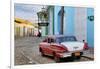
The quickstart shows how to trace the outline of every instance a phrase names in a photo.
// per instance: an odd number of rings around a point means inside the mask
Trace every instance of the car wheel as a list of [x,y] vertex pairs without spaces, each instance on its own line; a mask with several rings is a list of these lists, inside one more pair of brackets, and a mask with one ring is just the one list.
[[60,62],[60,58],[56,56],[55,52],[53,55],[54,59],[56,62]]
[[80,60],[81,58],[81,56],[73,56],[72,58],[75,60]]
[[77,56],[76,59],[79,60],[81,59],[81,56]]

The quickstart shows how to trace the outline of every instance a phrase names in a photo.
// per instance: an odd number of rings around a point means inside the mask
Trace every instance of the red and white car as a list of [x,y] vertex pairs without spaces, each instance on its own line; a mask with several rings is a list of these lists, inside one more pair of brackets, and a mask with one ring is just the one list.
[[83,54],[83,51],[88,49],[87,43],[85,42],[81,42],[77,41],[76,37],[74,36],[68,36],[60,35],[58,36],[49,36],[39,44],[39,51],[41,52],[42,56],[46,55],[51,56],[53,56],[56,62],[60,61],[61,58],[72,57],[70,56],[75,57],[76,57],[80,58]]

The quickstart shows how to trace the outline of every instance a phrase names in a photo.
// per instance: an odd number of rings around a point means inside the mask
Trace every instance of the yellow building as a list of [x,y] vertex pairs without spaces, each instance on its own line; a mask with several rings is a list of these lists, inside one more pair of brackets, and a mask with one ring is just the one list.
[[27,20],[22,19],[18,18],[15,18],[14,21],[14,33],[15,37],[19,37],[30,36],[34,36],[34,30],[37,26],[37,24],[33,24]]

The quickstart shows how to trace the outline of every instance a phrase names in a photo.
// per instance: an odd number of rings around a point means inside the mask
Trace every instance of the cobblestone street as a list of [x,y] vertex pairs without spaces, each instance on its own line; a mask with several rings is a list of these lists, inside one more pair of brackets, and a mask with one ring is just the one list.
[[[21,38],[15,39],[15,65],[19,65],[32,64],[42,64],[51,63],[55,63],[55,62],[52,58],[46,57],[41,56],[40,51],[39,53],[39,48],[38,44],[45,38],[41,37],[42,38],[34,37],[23,37],[25,38]],[[87,52],[85,52],[85,56],[88,54],[89,55],[93,58],[94,58],[93,54],[93,50],[91,48],[92,52],[90,50],[89,49],[87,54]],[[85,61],[90,60],[83,57],[79,60],[81,61]],[[90,51],[92,53],[92,54],[91,56]]]

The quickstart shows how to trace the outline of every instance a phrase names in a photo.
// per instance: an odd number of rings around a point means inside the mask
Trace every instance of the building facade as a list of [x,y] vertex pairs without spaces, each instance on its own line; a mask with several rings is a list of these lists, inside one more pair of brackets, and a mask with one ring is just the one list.
[[[49,33],[47,34],[52,35],[59,35],[63,33],[63,35],[72,35],[77,36],[75,37],[79,40],[77,41],[81,41],[85,40],[85,41],[89,43],[87,44],[91,47],[95,46],[94,45],[94,10],[93,8],[79,7],[70,7],[64,6],[63,13],[63,14],[62,13],[62,7],[60,6],[50,6],[48,7],[49,13],[49,25],[48,27]],[[62,20],[62,15],[63,15],[63,21]]]
[[48,23],[49,21],[48,29],[49,33],[48,31],[48,35],[54,35],[54,6],[48,6],[48,10],[47,8],[48,12]]
[[35,31],[35,27],[37,27],[30,22],[26,20],[18,18],[15,18],[14,23],[14,33],[15,37],[23,37],[34,36],[35,32],[34,34]]

